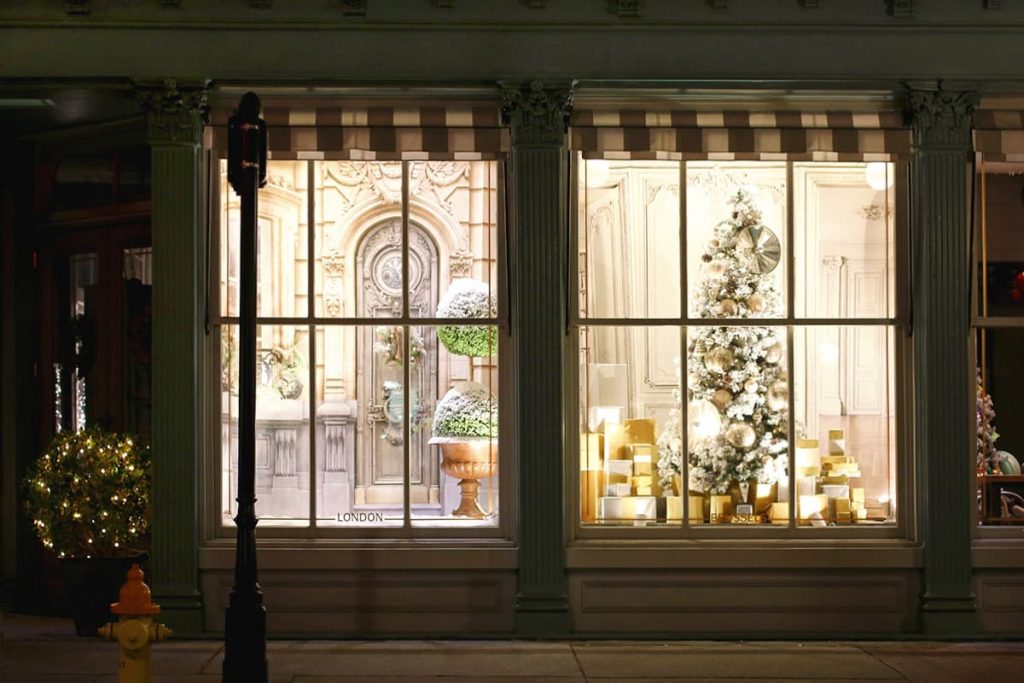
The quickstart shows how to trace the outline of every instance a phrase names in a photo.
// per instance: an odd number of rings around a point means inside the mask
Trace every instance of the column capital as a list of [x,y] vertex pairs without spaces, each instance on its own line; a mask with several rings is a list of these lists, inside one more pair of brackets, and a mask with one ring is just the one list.
[[948,90],[941,81],[933,88],[918,88],[910,85],[907,94],[907,111],[910,122],[914,129],[915,147],[969,147],[971,143],[972,114],[980,101],[980,93],[974,90]]
[[529,145],[560,146],[564,144],[576,81],[562,81],[552,82],[532,81],[528,82],[499,82],[502,89],[502,117],[504,122],[510,126],[513,146]]
[[138,81],[134,83],[136,97],[146,114],[148,122],[148,135],[151,143],[166,143],[197,144],[201,142],[203,129],[209,106],[209,81],[180,82],[174,79],[166,79],[158,82],[146,81]]

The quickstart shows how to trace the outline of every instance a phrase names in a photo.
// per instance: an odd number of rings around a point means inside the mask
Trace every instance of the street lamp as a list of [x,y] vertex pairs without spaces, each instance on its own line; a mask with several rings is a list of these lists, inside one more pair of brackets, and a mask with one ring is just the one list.
[[266,683],[268,676],[266,653],[266,614],[257,578],[255,492],[256,303],[257,256],[256,251],[258,189],[266,184],[267,139],[265,122],[260,118],[260,100],[254,93],[248,92],[243,96],[228,123],[228,181],[241,200],[240,226],[239,415],[239,451],[237,513],[235,519],[237,533],[234,583],[225,617],[225,651],[222,680],[226,683]]

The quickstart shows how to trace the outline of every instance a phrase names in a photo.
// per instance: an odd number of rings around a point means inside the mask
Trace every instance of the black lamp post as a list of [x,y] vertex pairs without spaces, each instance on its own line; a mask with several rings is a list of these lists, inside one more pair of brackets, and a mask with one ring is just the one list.
[[223,681],[227,683],[266,683],[268,676],[266,653],[266,615],[257,578],[255,492],[256,295],[257,263],[256,245],[258,188],[266,184],[267,137],[265,123],[260,117],[260,100],[254,93],[248,92],[242,97],[234,114],[229,120],[228,180],[241,202],[240,238],[239,407],[239,451],[237,513],[235,520],[237,531],[234,585],[226,612]]

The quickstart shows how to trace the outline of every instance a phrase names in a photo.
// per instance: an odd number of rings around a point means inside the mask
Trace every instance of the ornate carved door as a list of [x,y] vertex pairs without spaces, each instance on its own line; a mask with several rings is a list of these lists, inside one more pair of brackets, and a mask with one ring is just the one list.
[[[389,325],[389,319],[402,314],[402,237],[401,220],[396,218],[384,222],[372,229],[363,240],[357,254],[357,296],[359,317],[381,318],[379,328],[366,327],[361,331],[357,361],[357,377],[367,416],[360,428],[356,473],[356,489],[366,493],[356,497],[368,506],[401,506],[403,502],[403,442],[406,434],[402,424],[404,393],[402,365],[388,360],[395,354],[381,352],[380,347],[389,344],[380,338],[378,330]],[[422,346],[422,354],[416,354],[410,367],[410,420],[412,427],[410,445],[410,492],[412,504],[418,506],[420,514],[439,502],[437,465],[429,455],[429,419],[437,384],[437,357],[436,336],[423,327],[413,327],[411,345]],[[409,313],[412,318],[434,316],[438,294],[438,253],[433,242],[421,227],[409,225]],[[394,344],[401,348],[401,327],[394,327],[388,331]]]

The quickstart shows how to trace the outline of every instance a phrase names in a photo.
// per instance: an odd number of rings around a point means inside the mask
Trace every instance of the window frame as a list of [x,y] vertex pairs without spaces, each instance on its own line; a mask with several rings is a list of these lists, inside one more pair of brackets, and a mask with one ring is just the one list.
[[[984,369],[982,360],[985,349],[979,347],[979,338],[990,330],[1008,330],[1024,328],[1024,316],[982,316],[982,308],[987,304],[984,294],[979,286],[982,260],[986,261],[987,247],[984,242],[987,231],[986,219],[987,207],[985,159],[985,152],[975,152],[972,156],[971,172],[972,180],[969,186],[973,199],[971,242],[971,292],[969,353],[976,368]],[[987,525],[982,522],[977,504],[972,507],[972,536],[975,540],[998,539],[1012,539],[1019,542],[1023,525]],[[976,395],[977,385],[976,374],[969,379],[971,397]],[[977,497],[979,489],[978,475],[976,470],[971,489]]]
[[[721,324],[693,316],[689,306],[687,266],[686,159],[675,160],[679,168],[680,309],[678,318],[657,317],[583,318],[580,313],[579,225],[581,217],[580,170],[587,159],[578,151],[570,156],[568,297],[569,323],[565,349],[566,365],[566,527],[571,535],[570,542],[585,547],[609,541],[653,541],[691,544],[700,541],[789,543],[809,540],[819,544],[876,541],[893,542],[912,541],[916,536],[915,476],[917,455],[913,435],[913,353],[911,299],[910,161],[891,159],[894,171],[894,310],[891,317],[872,319],[799,318],[795,316],[795,265],[793,164],[809,165],[817,163],[839,165],[844,162],[776,160],[755,163],[784,163],[786,167],[786,207],[785,248],[786,316],[777,318],[758,318],[758,325],[785,327],[787,366],[790,373],[788,473],[792,492],[794,472],[793,430],[795,397],[792,387],[794,329],[818,326],[878,326],[892,331],[896,459],[894,492],[897,497],[898,515],[892,526],[838,525],[822,528],[799,526],[796,519],[795,496],[791,496],[788,525],[758,525],[690,524],[686,513],[679,522],[639,526],[582,524],[580,503],[581,473],[579,465],[580,435],[578,430],[580,406],[580,332],[583,327],[639,327],[674,326],[680,329],[680,359],[685,359],[689,327]],[[681,416],[685,436],[685,399]],[[688,483],[685,475],[683,495],[687,493]]]
[[[287,541],[295,539],[351,542],[404,545],[411,541],[453,542],[462,547],[502,547],[511,545],[515,533],[517,477],[516,420],[512,388],[516,363],[511,327],[508,264],[509,223],[506,202],[508,177],[504,158],[468,161],[495,164],[497,211],[495,217],[495,255],[497,275],[493,283],[499,312],[495,318],[454,319],[408,316],[408,288],[403,284],[403,316],[392,318],[317,315],[316,297],[324,287],[316,288],[316,202],[314,181],[316,165],[325,159],[301,159],[292,161],[307,164],[308,184],[306,200],[307,304],[305,314],[291,317],[257,315],[256,324],[306,327],[309,340],[307,378],[310,388],[308,419],[311,481],[306,525],[298,526],[260,524],[260,538]],[[437,527],[417,526],[411,516],[409,438],[404,439],[403,524],[399,527],[320,526],[317,522],[317,488],[313,482],[317,466],[316,439],[316,331],[331,326],[359,329],[383,324],[412,327],[495,325],[501,356],[497,366],[498,378],[499,431],[498,524],[487,527]],[[237,529],[223,518],[221,428],[220,331],[224,326],[238,324],[238,316],[222,314],[220,294],[221,234],[221,165],[225,158],[210,150],[206,159],[206,250],[204,380],[203,524],[205,541],[216,544],[234,538]],[[402,223],[403,283],[408,282],[409,237],[409,164],[428,163],[430,159],[408,159],[389,163],[402,163],[401,219]],[[404,424],[409,425],[409,403],[404,400]],[[407,364],[403,369],[406,387],[409,381]],[[404,334],[404,342],[408,347],[409,335]],[[255,513],[261,514],[257,500]]]

